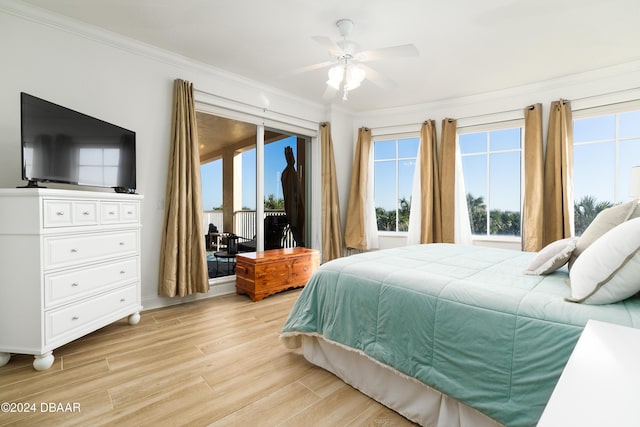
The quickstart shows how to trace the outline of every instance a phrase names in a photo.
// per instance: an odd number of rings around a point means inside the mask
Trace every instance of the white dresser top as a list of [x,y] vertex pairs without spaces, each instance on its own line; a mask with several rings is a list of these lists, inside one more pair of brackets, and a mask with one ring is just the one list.
[[640,425],[640,414],[638,410],[640,398],[640,329],[636,329],[602,322],[590,320],[583,331],[556,386],[539,422],[538,427],[562,427],[569,426],[592,427],[612,426],[619,427],[635,427]]

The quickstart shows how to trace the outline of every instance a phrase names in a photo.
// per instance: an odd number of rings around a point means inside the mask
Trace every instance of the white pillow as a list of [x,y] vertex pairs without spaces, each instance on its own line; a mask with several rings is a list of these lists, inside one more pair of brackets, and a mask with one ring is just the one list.
[[523,273],[530,275],[543,275],[548,274],[556,270],[562,266],[568,261],[576,246],[577,238],[575,237],[571,237],[559,240],[558,240],[547,245],[533,258]]
[[583,302],[589,304],[607,304],[621,301],[640,291],[640,217],[620,224],[607,232],[595,241],[578,257],[570,271],[571,297],[566,300],[574,302]]
[[598,213],[598,214],[578,239],[576,243],[576,247],[569,260],[569,269],[571,270],[574,263],[581,253],[600,237],[616,226],[630,219],[635,218],[640,216],[640,207],[637,201],[635,200],[607,208]]

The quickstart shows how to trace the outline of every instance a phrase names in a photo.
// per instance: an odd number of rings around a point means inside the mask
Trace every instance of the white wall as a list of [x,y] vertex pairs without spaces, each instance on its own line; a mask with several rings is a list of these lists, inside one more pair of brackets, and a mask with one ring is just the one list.
[[324,112],[320,106],[307,103],[247,80],[229,75],[207,66],[113,35],[9,1],[0,3],[0,74],[0,187],[13,187],[26,184],[21,180],[20,161],[20,91],[26,92],[135,131],[137,135],[137,191],[144,196],[142,215],[142,300],[147,308],[177,301],[157,298],[158,268],[170,135],[173,80],[179,78],[193,82],[197,89],[249,105],[263,106],[268,102],[270,110],[317,122],[324,120]]

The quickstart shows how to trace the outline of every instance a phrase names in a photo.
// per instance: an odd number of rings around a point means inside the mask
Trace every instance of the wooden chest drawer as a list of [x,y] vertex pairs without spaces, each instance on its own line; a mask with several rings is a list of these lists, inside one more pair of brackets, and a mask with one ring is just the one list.
[[319,251],[305,248],[290,248],[238,254],[236,258],[236,290],[238,294],[247,294],[252,300],[257,301],[269,295],[288,289],[304,286],[311,275],[319,267]]

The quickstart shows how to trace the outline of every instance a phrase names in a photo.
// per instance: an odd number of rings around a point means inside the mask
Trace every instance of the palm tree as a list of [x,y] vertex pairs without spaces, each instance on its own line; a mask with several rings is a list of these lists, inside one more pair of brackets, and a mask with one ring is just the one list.
[[264,207],[265,209],[274,210],[284,210],[284,198],[278,198],[277,200],[273,194],[269,194],[264,200]]
[[398,223],[398,231],[408,231],[409,220],[410,212],[410,208],[411,204],[409,200],[408,202],[404,196],[399,200]]
[[486,205],[482,196],[475,198],[471,193],[467,193],[467,203],[472,234],[479,234],[484,235],[487,231],[486,223],[487,215]]
[[597,215],[601,211],[614,205],[609,201],[597,202],[594,196],[587,195],[582,197],[579,202],[574,202],[574,212],[575,232],[577,236],[580,236]]

